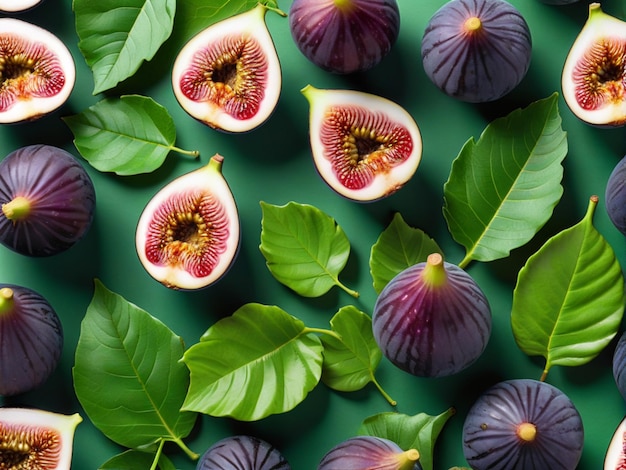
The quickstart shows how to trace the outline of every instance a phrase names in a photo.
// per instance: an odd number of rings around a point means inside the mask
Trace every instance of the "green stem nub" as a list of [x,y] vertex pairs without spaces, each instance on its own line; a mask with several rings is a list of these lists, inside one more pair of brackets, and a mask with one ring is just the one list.
[[421,275],[424,284],[431,287],[436,287],[444,285],[447,280],[447,275],[444,264],[443,256],[439,253],[431,253],[428,257],[424,268]]
[[8,287],[0,288],[0,315],[5,313],[11,311],[14,305],[14,294],[13,289]]
[[398,470],[410,470],[414,468],[415,464],[419,459],[420,455],[417,449],[409,449],[398,456]]
[[16,221],[22,220],[28,217],[31,211],[31,204],[29,200],[25,197],[21,196],[17,196],[9,202],[2,205],[2,211],[9,220]]
[[464,26],[464,30],[468,33],[473,34],[481,30],[482,28],[482,23],[479,17],[470,17],[465,21]]

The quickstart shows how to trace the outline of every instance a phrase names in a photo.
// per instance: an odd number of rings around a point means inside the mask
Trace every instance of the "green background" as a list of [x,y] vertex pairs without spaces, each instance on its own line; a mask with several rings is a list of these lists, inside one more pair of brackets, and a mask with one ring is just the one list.
[[[477,138],[490,121],[560,90],[560,72],[569,48],[587,17],[588,1],[568,6],[548,6],[536,0],[512,0],[530,25],[534,46],[529,74],[515,91],[495,103],[477,105],[458,102],[444,95],[427,80],[420,61],[420,44],[425,25],[444,0],[399,0],[402,21],[399,40],[382,63],[368,72],[346,77],[325,73],[304,59],[291,40],[287,19],[271,13],[266,16],[283,68],[282,98],[270,120],[260,128],[244,135],[221,134],[193,120],[179,106],[172,95],[169,74],[178,43],[173,39],[133,77],[107,93],[112,96],[130,93],[148,95],[167,108],[176,122],[178,147],[201,151],[200,161],[172,153],[162,167],[151,174],[125,177],[101,173],[86,165],[97,190],[97,208],[94,223],[86,238],[65,253],[45,259],[31,259],[0,248],[0,282],[21,284],[44,294],[62,318],[65,332],[64,356],[51,379],[38,390],[0,402],[70,413],[80,411],[85,419],[75,435],[74,469],[94,469],[121,450],[91,425],[74,395],[71,374],[80,324],[93,292],[93,278],[163,321],[190,346],[214,322],[249,301],[275,305],[302,319],[308,326],[327,327],[331,316],[344,305],[353,304],[369,314],[376,298],[368,268],[369,249],[397,211],[411,226],[422,229],[442,246],[449,261],[458,262],[464,253],[449,235],[442,213],[442,191],[453,160],[469,137]],[[486,352],[469,370],[450,378],[426,379],[409,376],[383,360],[377,374],[380,383],[398,402],[399,413],[437,415],[453,405],[457,411],[443,430],[436,447],[435,469],[465,465],[461,447],[461,429],[465,413],[481,391],[497,381],[510,378],[540,378],[543,360],[525,356],[517,347],[510,329],[511,298],[518,270],[546,239],[583,218],[591,194],[601,196],[594,224],[613,246],[622,264],[626,266],[625,238],[609,223],[603,203],[605,183],[613,167],[625,153],[624,129],[595,128],[578,121],[561,100],[559,106],[570,147],[565,163],[564,194],[550,221],[529,244],[513,252],[509,258],[484,264],[474,263],[468,269],[487,294],[493,309],[494,331]],[[328,188],[314,170],[308,144],[308,105],[299,90],[309,83],[317,87],[352,88],[379,94],[400,103],[412,114],[421,129],[424,145],[422,163],[412,180],[396,194],[375,203],[361,204],[343,199]],[[218,284],[196,293],[167,290],[147,275],[134,252],[134,229],[142,208],[159,188],[177,176],[197,168],[218,151],[225,157],[223,170],[239,206],[242,228],[242,245],[234,266]],[[311,204],[332,215],[351,241],[352,250],[348,266],[341,276],[344,283],[360,292],[358,301],[337,289],[318,299],[303,299],[273,279],[259,250],[261,213],[260,200],[279,205],[292,201]],[[353,393],[337,393],[320,384],[294,411],[252,423],[203,416],[186,443],[200,454],[219,438],[236,433],[251,433],[278,446],[296,470],[313,470],[325,452],[340,441],[353,435],[367,416],[392,409],[372,385]],[[70,47],[76,61],[78,81],[65,107],[35,122],[0,127],[0,158],[20,146],[38,142],[61,146],[78,155],[62,116],[78,113],[104,96],[94,96],[92,75],[78,49],[70,0],[46,0],[32,11],[14,15],[52,30]],[[586,440],[580,470],[600,469],[608,443],[626,408],[614,384],[610,367],[615,341],[588,365],[572,368],[554,367],[547,380],[562,389],[574,401],[584,420]],[[624,0],[608,0],[601,5],[606,12],[626,20]],[[174,447],[167,449],[179,469],[195,469],[195,464]],[[280,0],[279,7],[287,12],[291,2]]]

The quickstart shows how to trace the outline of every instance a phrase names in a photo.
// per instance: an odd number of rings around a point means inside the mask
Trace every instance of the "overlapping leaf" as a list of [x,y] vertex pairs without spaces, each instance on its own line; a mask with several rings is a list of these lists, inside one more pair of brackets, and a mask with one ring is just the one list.
[[375,291],[379,294],[387,283],[396,275],[403,270],[413,265],[426,260],[429,255],[435,252],[443,253],[436,242],[425,234],[422,230],[411,227],[406,223],[400,214],[396,213],[391,222],[380,235],[377,241],[372,247],[370,257],[370,270]]
[[347,263],[350,251],[350,243],[343,230],[334,219],[317,208],[309,205],[292,202],[282,206],[273,205],[262,201],[262,224],[260,249],[266,260],[267,267],[276,279],[304,297],[317,297],[326,293],[334,286],[338,286],[357,298],[358,293],[344,286],[339,279],[339,275]]
[[258,420],[273,414],[286,412],[297,406],[320,381],[322,366],[322,344],[318,337],[308,331],[303,322],[277,307],[257,304],[246,304],[230,316],[222,319],[211,326],[198,342],[187,350],[183,358],[191,373],[191,383],[182,409],[201,412],[213,416],[228,416],[244,421]]
[[544,376],[553,365],[574,366],[584,364],[597,356],[616,334],[622,319],[624,308],[624,281],[621,268],[610,245],[593,225],[592,218],[598,199],[592,196],[586,216],[574,226],[561,232],[550,239],[530,258],[520,272],[514,292],[511,319],[514,336],[520,349],[530,356],[543,356],[546,361]]
[[73,6],[77,33],[79,38],[78,46],[93,74],[94,82],[94,95],[112,88],[135,73],[144,61],[152,59],[158,50],[172,32],[176,7],[176,0],[73,0]]
[[120,175],[131,175],[151,172],[161,166],[170,151],[175,151],[197,157],[200,153],[196,151],[185,151],[175,147],[176,131],[173,120],[165,108],[151,98],[138,95],[126,95],[119,98],[106,98],[78,114],[62,118],[73,133],[75,145],[81,155],[97,170],[105,172],[114,172]]
[[175,441],[184,448],[181,439],[189,435],[196,418],[196,413],[180,411],[189,383],[189,371],[180,361],[184,351],[182,340],[161,322],[144,311],[104,287],[100,281],[96,280],[94,294],[81,325],[80,337],[76,348],[73,376],[76,395],[93,424],[108,437],[119,444],[131,448],[147,446],[163,440]]
[[451,234],[456,241],[465,247],[467,253],[459,264],[462,268],[472,260],[489,261],[508,256],[511,250],[526,244],[549,219],[562,194],[561,182],[563,173],[562,162],[567,153],[566,133],[562,129],[557,103],[557,94],[535,102],[524,109],[519,109],[490,123],[476,142],[472,139],[468,140],[453,164],[449,178],[444,187],[444,214]]

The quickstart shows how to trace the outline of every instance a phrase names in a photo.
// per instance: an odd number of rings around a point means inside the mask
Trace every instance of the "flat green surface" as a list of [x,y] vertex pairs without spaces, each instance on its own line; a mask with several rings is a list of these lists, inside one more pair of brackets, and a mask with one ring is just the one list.
[[[17,404],[70,413],[81,410],[72,387],[71,372],[80,323],[93,292],[93,278],[100,278],[107,287],[161,319],[190,346],[214,322],[248,301],[276,305],[304,320],[307,325],[326,327],[331,316],[344,305],[352,304],[369,313],[376,298],[368,268],[370,247],[398,210],[410,225],[423,229],[442,246],[449,261],[459,261],[464,253],[448,234],[441,210],[443,189],[452,162],[468,137],[478,137],[489,121],[560,90],[560,70],[569,49],[586,18],[588,1],[561,7],[544,5],[537,0],[512,0],[526,18],[533,36],[534,50],[530,71],[520,86],[507,97],[492,104],[474,105],[458,102],[440,93],[424,75],[419,56],[420,40],[428,20],[444,0],[399,0],[402,18],[400,38],[384,62],[368,72],[350,78],[323,73],[301,56],[291,39],[287,19],[268,13],[267,20],[283,66],[284,89],[277,110],[263,127],[244,135],[223,135],[194,121],[179,107],[172,94],[169,79],[174,43],[109,94],[138,93],[151,96],[170,111],[176,122],[179,147],[201,150],[200,162],[171,153],[163,167],[149,175],[122,177],[100,173],[85,164],[96,186],[98,202],[94,225],[85,239],[65,253],[46,259],[30,259],[0,248],[0,282],[21,284],[41,292],[59,312],[65,328],[65,354],[53,377],[39,390],[3,401],[6,405]],[[543,362],[525,356],[516,346],[510,328],[511,299],[517,273],[527,258],[549,237],[580,220],[593,193],[602,196],[610,170],[626,152],[623,129],[598,129],[579,122],[561,100],[559,105],[570,148],[565,164],[564,194],[551,220],[527,246],[514,251],[508,259],[468,267],[487,295],[494,313],[494,331],[485,355],[474,366],[457,376],[437,380],[412,377],[383,360],[378,373],[379,382],[398,401],[398,412],[438,414],[453,405],[458,411],[445,427],[436,447],[436,470],[464,465],[460,434],[465,412],[482,389],[500,380],[519,377],[540,378]],[[319,87],[348,87],[379,94],[402,104],[417,120],[424,142],[423,160],[414,178],[397,194],[372,204],[359,204],[341,198],[325,185],[313,167],[308,144],[308,105],[299,90],[309,83]],[[159,188],[177,176],[197,168],[216,152],[225,156],[224,171],[239,206],[243,232],[241,250],[231,272],[215,286],[199,292],[178,292],[166,289],[148,276],[140,265],[134,249],[134,227],[144,205]],[[292,201],[315,205],[336,219],[351,241],[352,253],[342,280],[362,293],[357,301],[337,289],[319,299],[303,299],[272,279],[259,250],[261,213],[260,200],[279,205]],[[253,423],[240,423],[228,419],[203,417],[186,443],[200,454],[217,439],[235,433],[250,433],[266,439],[281,449],[295,470],[313,470],[325,452],[341,440],[353,435],[367,416],[392,409],[372,385],[357,393],[337,393],[320,384],[294,411]],[[573,399],[584,420],[586,440],[580,470],[600,469],[610,437],[626,411],[611,374],[612,344],[587,366],[552,369],[548,379]],[[103,97],[91,95],[93,80],[78,49],[70,0],[44,0],[42,6],[19,16],[55,31],[71,48],[77,63],[78,81],[69,101],[60,111],[33,123],[0,127],[0,157],[27,143],[46,143],[64,147],[76,154],[71,134],[59,117],[79,112]],[[121,450],[84,419],[75,436],[74,470],[94,469]],[[626,261],[624,239],[610,223],[601,202],[594,223],[613,246],[623,265]],[[622,0],[607,0],[602,6],[606,12],[626,19],[626,7]],[[195,469],[195,464],[175,448],[169,449],[178,469]],[[287,12],[290,2],[280,0],[278,5]]]

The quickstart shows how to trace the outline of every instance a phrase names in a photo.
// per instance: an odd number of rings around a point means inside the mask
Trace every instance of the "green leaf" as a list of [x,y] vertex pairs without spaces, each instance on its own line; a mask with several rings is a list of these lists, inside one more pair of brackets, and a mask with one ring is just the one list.
[[450,233],[456,241],[465,247],[467,253],[459,264],[462,268],[472,260],[487,261],[507,257],[511,250],[526,244],[548,220],[563,191],[561,184],[563,169],[561,164],[567,153],[566,133],[562,130],[556,93],[548,98],[536,101],[523,110],[515,110],[506,117],[497,119],[490,123],[476,142],[472,139],[467,142],[454,162],[449,178],[444,187],[444,213]]
[[199,342],[192,346],[185,352],[183,360],[191,372],[191,383],[183,406],[184,410],[196,411],[214,416],[229,416],[242,421],[255,421],[271,415],[288,411],[298,405],[319,382],[321,376],[323,347],[319,338],[307,330],[303,322],[274,306],[266,306],[252,303],[244,305],[231,315],[218,321],[207,330]]
[[93,74],[94,80],[94,95],[112,88],[135,73],[144,61],[150,61],[172,32],[176,7],[176,0],[73,0],[76,30],[79,38],[78,46]]
[[[99,470],[152,470],[156,456],[156,454],[132,449],[133,450],[128,450],[109,459],[103,464],[99,466]],[[161,454],[159,458],[158,468],[161,470],[175,470],[176,468],[174,464],[165,455]]]
[[447,421],[455,414],[455,410],[451,408],[438,415],[433,416],[422,413],[411,416],[394,412],[385,412],[368,417],[362,424],[359,430],[359,434],[376,436],[388,439],[394,442],[404,450],[417,449],[420,454],[419,461],[423,470],[432,470],[434,447],[437,439]]
[[431,254],[435,252],[442,253],[442,251],[436,242],[425,234],[422,230],[410,227],[404,220],[400,214],[396,213],[391,222],[380,235],[376,243],[372,246],[369,263],[375,291],[379,294],[387,283],[400,272],[409,267],[424,261]]
[[75,392],[82,406],[94,425],[109,438],[120,445],[132,448],[146,446],[165,440],[174,441],[191,456],[196,457],[182,444],[182,439],[188,435],[196,420],[196,414],[180,411],[189,383],[189,373],[185,365],[180,362],[184,349],[181,338],[175,335],[160,321],[106,288],[96,279],[94,294],[81,325],[80,335],[76,349],[73,373]]
[[531,356],[543,356],[546,361],[543,378],[553,365],[574,366],[586,363],[598,355],[617,333],[623,316],[625,297],[622,271],[613,249],[593,225],[593,215],[598,201],[597,197],[591,197],[585,217],[575,225],[559,233],[550,239],[530,258],[519,273],[513,296],[511,319],[515,340],[522,351]]
[[114,172],[120,175],[130,175],[150,172],[161,166],[170,151],[175,151],[196,157],[200,154],[196,151],[184,151],[174,146],[176,139],[176,129],[172,118],[164,107],[157,103],[151,98],[138,95],[125,95],[118,98],[106,98],[78,114],[62,118],[73,133],[75,145],[81,155],[97,170],[105,172]]
[[380,386],[375,377],[375,372],[382,358],[382,353],[375,340],[373,335],[371,318],[353,306],[346,306],[339,310],[330,321],[332,329],[338,336],[328,335],[320,336],[324,347],[324,358],[322,375],[321,379],[329,387],[337,391],[348,392],[359,390],[372,382],[392,405],[397,404]]
[[259,0],[225,0],[218,2],[214,2],[203,0],[179,0],[178,7],[174,27],[181,37],[188,39],[202,30],[219,21],[246,11],[254,7],[259,3],[264,4],[271,8],[275,9],[279,8],[277,2],[272,0],[264,0],[259,2]]
[[313,206],[291,202],[280,207],[261,201],[262,215],[262,225],[260,250],[266,260],[266,265],[274,277],[280,282],[304,297],[317,297],[326,293],[334,286],[338,286],[354,297],[358,297],[359,294],[343,285],[338,278],[340,273],[347,263],[350,251],[350,243],[343,230],[334,219]]

